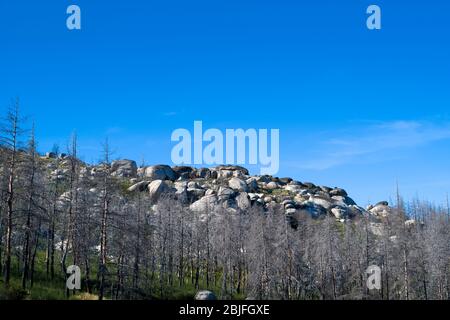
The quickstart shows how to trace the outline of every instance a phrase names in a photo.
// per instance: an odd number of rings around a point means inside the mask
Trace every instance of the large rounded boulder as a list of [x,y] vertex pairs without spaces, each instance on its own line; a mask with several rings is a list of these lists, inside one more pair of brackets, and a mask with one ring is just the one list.
[[145,168],[144,175],[145,177],[150,179],[151,180],[169,180],[174,181],[179,177],[176,173],[170,166],[166,165],[153,165],[155,166],[150,166]]
[[137,167],[136,162],[132,160],[128,160],[124,159],[125,160],[121,160],[113,161],[111,165],[111,171],[113,176],[128,178],[133,178],[137,177]]
[[235,177],[232,177],[228,182],[229,187],[234,190],[246,192],[248,191],[248,187],[246,183],[246,182],[239,178]]
[[194,299],[197,300],[217,300],[217,298],[213,292],[206,290],[202,290],[197,292]]
[[154,180],[148,185],[148,189],[151,200],[155,202],[164,194],[168,194],[176,191],[176,189],[171,187],[169,184],[162,180]]

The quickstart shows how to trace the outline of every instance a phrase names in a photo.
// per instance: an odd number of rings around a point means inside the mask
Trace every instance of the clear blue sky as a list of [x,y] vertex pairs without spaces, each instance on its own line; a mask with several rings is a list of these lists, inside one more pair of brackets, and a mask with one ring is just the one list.
[[[3,114],[12,97],[20,96],[22,111],[36,122],[40,151],[48,151],[55,142],[63,148],[74,128],[79,134],[80,151],[86,162],[99,160],[101,141],[108,135],[117,157],[144,159],[148,163],[170,163],[171,131],[177,128],[192,128],[193,120],[202,120],[206,128],[280,128],[280,176],[291,176],[299,180],[345,188],[361,204],[387,199],[394,194],[396,180],[407,199],[416,196],[443,204],[450,187],[450,2],[434,0],[423,1],[343,0],[287,1],[283,0],[163,1],[46,0],[32,1],[0,1],[0,110]],[[382,8],[382,31],[370,31],[365,27],[366,7],[376,3]],[[66,9],[69,4],[78,4],[82,11],[82,31],[70,31],[65,27]]]

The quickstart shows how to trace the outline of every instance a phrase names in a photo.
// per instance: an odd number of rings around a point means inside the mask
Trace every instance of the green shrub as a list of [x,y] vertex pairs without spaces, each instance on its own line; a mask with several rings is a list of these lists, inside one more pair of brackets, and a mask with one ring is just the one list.
[[4,286],[0,291],[0,300],[23,300],[28,297],[28,292],[20,287],[18,286],[13,285],[8,288],[4,288]]

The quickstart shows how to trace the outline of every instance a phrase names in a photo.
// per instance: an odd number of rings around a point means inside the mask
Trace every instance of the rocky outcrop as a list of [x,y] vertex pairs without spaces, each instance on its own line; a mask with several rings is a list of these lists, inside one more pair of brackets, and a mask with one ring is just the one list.
[[137,177],[137,166],[135,161],[131,160],[116,160],[118,161],[113,161],[111,165],[111,171],[113,176],[124,177],[133,178]]
[[[280,178],[268,176],[250,176],[246,169],[236,166],[220,166],[213,168],[170,167],[158,165],[146,168],[146,176],[162,178],[159,182],[152,184],[158,186],[155,192],[150,192],[153,199],[158,198],[160,194],[174,192],[177,199],[189,207],[193,212],[202,212],[214,210],[218,208],[227,208],[240,211],[246,211],[255,206],[265,209],[278,209],[283,211],[289,221],[296,221],[301,215],[306,214],[314,218],[318,218],[330,215],[340,221],[344,221],[366,215],[378,218],[388,215],[391,209],[386,202],[381,202],[369,208],[365,209],[357,205],[354,200],[350,198],[344,189],[335,187],[319,186],[309,182],[301,182],[287,178]],[[130,191],[151,189],[149,183],[142,181],[129,188]]]
[[335,187],[319,186],[309,182],[302,182],[287,178],[280,178],[269,176],[250,176],[247,169],[237,166],[219,166],[212,168],[194,168],[185,166],[171,167],[164,165],[157,165],[144,168],[142,177],[143,181],[137,182],[127,189],[131,192],[136,191],[148,191],[152,200],[156,201],[163,194],[174,194],[176,199],[189,207],[192,211],[202,213],[220,208],[242,211],[246,211],[255,206],[265,209],[277,209],[283,211],[289,221],[296,221],[302,215],[306,214],[314,218],[318,218],[330,215],[342,222],[362,215],[381,216],[389,213],[390,208],[385,202],[381,202],[367,210],[357,205],[348,195],[344,189]]
[[[270,210],[274,209],[285,214],[287,220],[294,224],[303,214],[315,218],[319,218],[329,215],[342,222],[362,216],[371,217],[373,221],[378,221],[391,214],[392,209],[387,202],[383,201],[371,206],[363,208],[357,205],[344,189],[336,187],[320,186],[310,182],[302,182],[287,178],[280,178],[267,175],[257,176],[251,176],[247,169],[239,166],[223,165],[210,168],[197,168],[186,166],[180,166],[156,165],[138,168],[133,160],[117,160],[112,163],[109,172],[118,179],[126,180],[127,192],[132,193],[140,192],[147,193],[152,202],[156,202],[163,196],[169,197],[196,212],[203,214],[207,211],[211,212],[224,209],[230,212],[245,212],[254,207],[265,210]],[[51,179],[64,179],[70,169],[71,158],[60,159],[58,165],[53,162],[47,162],[47,167],[51,171]],[[104,165],[90,166],[82,163],[80,170],[80,178],[89,180],[101,177],[107,172],[108,167]],[[67,201],[67,195],[62,195],[59,202],[62,207]],[[52,159],[53,155],[48,154],[46,159]],[[414,226],[413,222],[408,222],[408,226]]]

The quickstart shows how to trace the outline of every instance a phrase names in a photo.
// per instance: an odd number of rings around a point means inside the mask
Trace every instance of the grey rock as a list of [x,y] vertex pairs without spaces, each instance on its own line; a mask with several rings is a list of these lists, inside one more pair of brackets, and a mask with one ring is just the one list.
[[285,213],[287,215],[293,215],[298,211],[294,208],[286,208]]
[[206,290],[202,290],[197,292],[194,299],[197,300],[217,300],[217,299],[214,293],[210,291]]
[[174,186],[178,193],[180,193],[184,191],[186,191],[186,190],[188,186],[188,182],[186,181],[176,181],[175,183],[174,181]]
[[348,205],[346,206],[355,205],[357,204],[350,198],[346,196],[332,196],[332,199],[334,203],[338,205],[343,206]]
[[150,166],[145,168],[144,176],[152,180],[169,180],[174,181],[177,179],[177,175],[173,169],[169,166],[165,165],[157,165],[153,166]]
[[235,177],[234,177],[230,179],[228,183],[229,187],[234,190],[246,192],[248,191],[248,187],[246,183],[242,179]]
[[265,196],[267,197],[264,197],[263,201],[265,202],[263,203],[271,203],[273,200],[273,198],[269,196]]
[[339,188],[335,188],[328,193],[332,196],[341,196],[346,197],[348,195],[346,191],[343,189]]
[[323,207],[312,202],[307,201],[299,205],[298,209],[297,209],[299,213],[304,214],[310,215],[311,217],[316,218],[323,215],[327,214],[327,210]]
[[257,181],[257,182],[266,183],[272,182],[272,177],[267,175],[262,175],[264,176],[259,176],[255,177]]
[[138,191],[141,192],[146,191],[148,190],[148,186],[150,183],[150,181],[142,181],[133,185],[127,189],[130,192]]
[[315,197],[310,197],[309,201],[315,204],[316,205],[320,206],[326,209],[329,209],[331,207],[332,203],[328,200],[324,198],[320,197],[317,197],[313,196]]
[[338,219],[342,219],[342,218],[346,217],[347,214],[347,210],[341,207],[335,207],[331,209],[331,213]]
[[214,210],[214,208],[217,204],[217,197],[214,195],[207,195],[209,196],[205,196],[191,204],[190,206],[190,210],[194,212],[205,213],[203,212]]
[[184,176],[187,178],[189,178],[194,171],[194,168],[187,166],[176,166],[171,169],[175,172],[176,175],[180,176]]
[[377,204],[372,208],[369,211],[372,215],[377,216],[385,217],[391,214],[391,209],[387,204],[389,203],[385,201],[382,202],[380,202]]
[[317,188],[316,185],[310,182],[304,182],[302,185],[306,188],[310,189],[314,189]]
[[187,183],[187,187],[190,188],[199,188],[199,184],[195,181],[190,181]]
[[258,198],[259,200],[259,198],[258,194],[254,193],[248,193],[249,199],[252,201],[256,201]]
[[272,182],[267,183],[265,187],[270,190],[276,189],[280,188],[279,187],[278,183],[272,181]]
[[353,218],[361,215],[366,212],[363,208],[356,205],[351,205],[347,207],[347,212],[348,218]]
[[134,178],[137,177],[137,166],[135,161],[131,160],[123,159],[125,160],[121,160],[113,161],[111,165],[111,171],[113,176],[122,177]]
[[198,199],[204,196],[205,195],[205,191],[204,189],[196,188],[187,188],[187,192],[192,199]]
[[207,168],[201,168],[197,170],[196,171],[196,177],[201,178],[210,178],[211,176],[211,171]]
[[236,191],[233,190],[233,189],[225,187],[219,187],[219,189],[217,193],[219,201],[226,201],[232,198],[236,195]]
[[137,176],[142,178],[143,176],[144,178],[145,173],[145,169],[147,168],[141,167],[140,166],[137,170]]
[[229,170],[221,170],[217,171],[217,177],[220,178],[224,178],[226,179],[234,176],[233,173],[233,171]]
[[149,194],[152,201],[157,201],[163,193],[164,194],[177,191],[176,190],[176,189],[170,187],[165,181],[161,180],[153,180],[148,186]]
[[249,209],[251,207],[251,203],[248,194],[245,192],[241,192],[236,198],[237,207],[244,211]]
[[281,184],[285,185],[290,183],[291,181],[292,183],[292,179],[287,177],[283,177],[285,178],[280,178],[279,177],[278,182]]
[[240,172],[240,174],[244,175],[248,175],[249,173],[247,169],[243,167],[239,166],[227,165],[222,165],[214,168],[215,169],[219,171],[223,170],[230,171],[235,171]]
[[259,188],[258,183],[256,178],[252,177],[246,180],[246,183],[250,192],[257,192]]
[[295,193],[299,193],[302,189],[300,185],[294,185],[290,184],[284,187],[286,188],[283,188],[287,191]]

